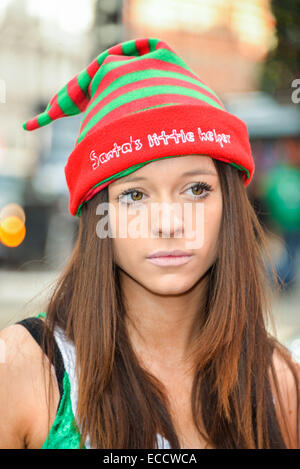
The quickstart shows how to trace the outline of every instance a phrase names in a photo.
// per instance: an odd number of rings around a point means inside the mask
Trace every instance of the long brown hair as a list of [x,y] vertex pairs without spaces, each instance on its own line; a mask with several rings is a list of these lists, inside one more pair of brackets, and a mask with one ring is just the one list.
[[[194,424],[213,448],[285,448],[288,444],[283,438],[275,409],[270,379],[274,379],[275,389],[279,389],[272,358],[275,348],[283,356],[294,375],[298,394],[298,383],[293,363],[288,352],[268,331],[271,318],[270,301],[275,284],[280,286],[272,265],[265,234],[246,192],[240,172],[228,164],[213,159],[218,171],[223,197],[223,210],[217,258],[203,279],[206,294],[194,327],[194,337],[191,343],[191,357],[194,364],[194,376],[191,399]],[[108,190],[106,187],[83,206],[73,253],[61,275],[46,310],[46,339],[48,351],[53,349],[53,332],[56,325],[62,327],[67,337],[75,343],[78,383],[77,421],[81,430],[81,443],[89,436],[92,447],[108,449],[154,448],[157,431],[168,439],[172,448],[179,448],[179,441],[171,416],[167,394],[162,383],[141,365],[131,345],[125,324],[126,310],[123,300],[118,269],[114,262],[112,237],[99,238],[96,233],[96,208],[99,203],[108,202]],[[273,288],[269,280],[267,262],[271,266],[273,274]],[[283,404],[277,392],[275,398],[283,410]],[[299,416],[299,401],[297,397],[297,411]]]

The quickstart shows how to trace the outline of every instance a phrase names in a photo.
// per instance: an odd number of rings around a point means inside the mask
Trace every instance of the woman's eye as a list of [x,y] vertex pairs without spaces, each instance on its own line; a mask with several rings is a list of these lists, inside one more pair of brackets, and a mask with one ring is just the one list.
[[136,202],[138,202],[142,200],[143,192],[133,189],[129,189],[131,190],[124,191],[118,198],[118,199],[121,203],[130,204]]
[[[136,189],[130,189],[126,190],[119,195],[118,200],[121,203],[127,205],[137,203],[143,200],[144,193]],[[186,190],[192,190],[192,196],[196,199],[202,199],[208,196],[212,188],[209,184],[200,182],[200,183],[195,184]]]
[[186,190],[192,190],[192,195],[197,199],[201,198],[202,199],[208,196],[212,188],[209,184],[203,183],[199,183],[195,184]]

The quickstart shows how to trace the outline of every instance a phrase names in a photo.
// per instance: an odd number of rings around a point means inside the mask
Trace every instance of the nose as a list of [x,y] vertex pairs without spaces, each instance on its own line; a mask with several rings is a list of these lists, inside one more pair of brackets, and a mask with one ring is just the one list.
[[157,203],[153,203],[151,206],[150,225],[151,237],[161,237],[165,238],[172,237],[183,237],[183,208],[181,204],[173,202],[161,202]]

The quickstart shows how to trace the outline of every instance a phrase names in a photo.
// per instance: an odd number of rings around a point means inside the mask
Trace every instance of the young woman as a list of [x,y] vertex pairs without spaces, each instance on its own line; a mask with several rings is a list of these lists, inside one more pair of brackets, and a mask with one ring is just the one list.
[[[51,100],[45,112],[25,124],[26,129],[31,130],[66,115],[85,110],[85,115],[78,139],[65,169],[70,195],[70,213],[80,217],[78,235],[72,255],[60,277],[44,314],[24,320],[1,331],[0,338],[6,343],[6,361],[0,365],[0,447],[5,448],[250,448],[299,448],[299,366],[292,361],[289,353],[269,332],[271,288],[268,279],[266,238],[248,198],[245,186],[250,182],[254,168],[245,124],[225,110],[217,97],[166,44],[156,39],[139,39],[118,45],[102,54],[56,95]],[[157,204],[167,210],[154,221],[151,216]]]

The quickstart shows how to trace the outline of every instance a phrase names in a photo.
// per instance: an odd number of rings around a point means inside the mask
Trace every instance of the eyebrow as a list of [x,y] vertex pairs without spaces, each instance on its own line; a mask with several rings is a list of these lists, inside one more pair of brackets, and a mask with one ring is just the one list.
[[[199,175],[210,175],[217,176],[217,174],[215,171],[207,169],[202,169],[204,170],[199,170],[189,171],[182,174],[181,175],[180,177],[190,176]],[[140,176],[140,177],[131,176],[133,177],[130,177],[125,181],[121,179],[117,182],[116,180],[116,185],[123,184],[131,182],[143,181],[148,180],[148,178]]]

